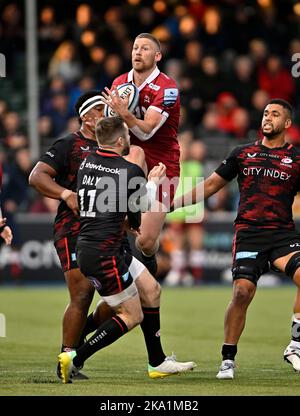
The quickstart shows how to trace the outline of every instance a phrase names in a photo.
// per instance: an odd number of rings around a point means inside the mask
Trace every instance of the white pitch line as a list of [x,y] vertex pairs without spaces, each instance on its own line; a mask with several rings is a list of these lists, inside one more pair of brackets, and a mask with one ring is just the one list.
[[49,371],[45,370],[1,370],[0,368],[0,374],[5,373],[18,373],[16,374],[24,373],[22,374],[29,373],[49,373]]

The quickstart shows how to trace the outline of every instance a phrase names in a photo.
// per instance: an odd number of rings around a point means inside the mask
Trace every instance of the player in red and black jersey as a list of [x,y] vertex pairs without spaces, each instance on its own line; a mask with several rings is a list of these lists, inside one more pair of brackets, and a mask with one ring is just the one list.
[[[78,203],[80,211],[81,225],[77,243],[77,258],[81,271],[92,282],[102,297],[115,311],[116,315],[102,324],[88,342],[78,348],[76,352],[64,352],[59,355],[62,379],[65,384],[71,381],[73,376],[83,364],[85,360],[100,349],[110,344],[143,321],[143,315],[141,305],[136,286],[126,264],[121,247],[125,228],[125,219],[128,210],[129,182],[133,177],[137,176],[145,179],[144,173],[138,166],[126,161],[122,156],[129,153],[129,138],[128,129],[122,119],[115,117],[103,120],[97,127],[99,142],[103,145],[110,144],[113,150],[99,149],[92,153],[81,163],[78,174]],[[136,229],[141,225],[136,213],[135,218],[135,224],[129,224]],[[120,204],[126,205],[122,212],[118,209]]]
[[[100,121],[96,127],[96,133],[99,149],[87,156],[80,166],[78,174],[78,203],[80,210],[80,231],[77,242],[77,260],[83,274],[92,281],[102,298],[115,311],[115,315],[100,325],[93,336],[75,351],[60,353],[59,358],[63,382],[68,383],[87,359],[97,351],[114,342],[121,336],[143,321],[143,312],[137,286],[131,273],[132,269],[126,265],[122,242],[125,230],[125,219],[128,218],[129,228],[138,231],[141,223],[141,210],[148,209],[148,199],[145,175],[140,167],[126,160],[122,156],[129,155],[130,141],[128,127],[120,117],[111,117]],[[159,373],[161,377],[193,369],[195,365],[193,362],[183,363],[178,363],[174,360],[165,362],[164,354],[161,359],[162,366],[156,366],[155,373]],[[161,165],[153,168],[147,178],[155,184],[165,175],[165,166]],[[162,355],[161,345],[157,342],[151,341],[152,349],[156,350],[156,356],[159,346]]]
[[[292,205],[296,194],[300,189],[300,155],[293,145],[285,142],[285,132],[292,124],[292,106],[282,99],[272,99],[265,108],[262,119],[263,139],[251,144],[237,147],[222,163],[213,174],[187,194],[174,201],[174,207],[199,202],[203,197],[208,198],[237,176],[240,195],[239,209],[235,221],[235,235],[233,243],[233,295],[225,316],[225,332],[222,350],[223,361],[217,379],[234,379],[235,356],[237,352],[237,345],[245,324],[247,309],[255,294],[257,282],[261,275],[269,270],[270,265],[292,278],[298,289],[294,307],[292,330],[292,339],[284,353],[284,359],[291,364],[296,371],[300,370],[300,235],[296,229],[292,216]],[[204,186],[204,195],[201,190]]]
[[[39,192],[48,197],[61,200],[54,225],[54,239],[56,248],[69,290],[70,300],[63,317],[63,339],[61,351],[68,351],[76,349],[83,341],[85,336],[97,329],[100,323],[104,321],[114,313],[105,302],[98,303],[96,311],[87,317],[88,310],[94,293],[94,287],[84,276],[79,269],[76,259],[76,246],[80,225],[76,190],[78,169],[86,156],[94,149],[98,149],[95,134],[95,128],[97,121],[103,117],[103,102],[98,91],[90,91],[80,96],[75,107],[81,123],[81,127],[79,131],[57,140],[42,157],[33,169],[29,179],[30,183]],[[142,265],[128,259],[128,264],[132,269],[132,273],[137,279],[136,284],[143,304],[144,319],[141,325],[148,353],[149,363],[155,368],[167,358],[162,349],[160,338],[157,334],[160,327],[160,286]],[[168,371],[164,371],[165,375],[169,375],[184,371],[187,364],[168,360]],[[144,152],[136,146],[130,146],[130,155],[134,153],[135,159],[142,169],[144,166]],[[58,376],[60,376],[60,370],[58,366]],[[81,378],[86,377],[79,373]]]
[[77,266],[75,249],[80,225],[76,192],[77,184],[77,174],[79,166],[86,155],[94,148],[98,148],[95,136],[95,129],[96,123],[103,115],[103,103],[99,91],[89,91],[81,96],[74,107],[81,123],[80,130],[58,139],[41,158],[30,174],[29,182],[36,190],[45,196],[60,200],[60,202],[54,224],[54,242],[61,264],[69,291],[70,301],[65,311],[63,319],[63,334],[62,351],[76,348],[80,342],[80,336],[86,321],[87,315],[94,293],[94,287],[82,274]]
[[[116,78],[113,82],[111,91],[106,88],[106,94],[103,94],[107,103],[117,114],[121,116],[130,129],[131,143],[142,147],[145,153],[148,170],[160,162],[165,163],[167,170],[166,174],[167,179],[160,189],[158,206],[152,208],[151,212],[143,214],[141,229],[141,233],[136,240],[137,248],[141,250],[143,263],[147,266],[152,275],[156,274],[156,265],[155,254],[159,246],[159,236],[164,223],[166,214],[169,208],[178,184],[180,173],[179,159],[180,155],[180,150],[177,138],[180,112],[180,99],[178,87],[176,81],[159,70],[157,64],[162,58],[161,48],[159,40],[149,33],[141,33],[135,39],[132,51],[132,70]],[[115,87],[126,82],[132,82],[139,88],[139,103],[134,113],[128,111],[126,100],[120,98]]]

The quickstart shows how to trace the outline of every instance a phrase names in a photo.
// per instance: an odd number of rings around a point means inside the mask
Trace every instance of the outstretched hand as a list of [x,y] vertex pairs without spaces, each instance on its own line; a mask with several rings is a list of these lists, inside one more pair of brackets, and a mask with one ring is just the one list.
[[151,171],[149,172],[148,177],[148,181],[152,181],[153,182],[157,185],[166,177],[166,167],[163,163],[159,162],[159,164],[153,167]]
[[105,87],[105,92],[102,92],[103,100],[104,103],[111,107],[113,111],[121,116],[127,113],[128,112],[129,96],[130,95],[123,97],[125,98],[121,98],[117,89],[117,87],[114,87],[110,90],[109,88]]
[[4,225],[4,228],[0,235],[3,239],[6,245],[10,245],[12,241],[13,236],[11,228],[9,226],[5,225],[6,221],[6,218],[2,218],[0,221],[0,226],[3,227]]

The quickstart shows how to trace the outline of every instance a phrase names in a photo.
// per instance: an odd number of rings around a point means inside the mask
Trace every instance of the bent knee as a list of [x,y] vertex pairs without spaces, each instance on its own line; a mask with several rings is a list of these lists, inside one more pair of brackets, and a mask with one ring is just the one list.
[[81,285],[83,286],[78,285],[78,287],[74,287],[70,290],[69,291],[71,304],[79,308],[83,308],[84,309],[89,308],[90,305],[92,301],[94,293],[94,287],[89,285]]
[[[158,300],[160,299],[161,293],[161,287],[159,283],[155,280],[153,289],[152,291],[153,295],[153,299],[157,301]],[[154,281],[154,278],[153,279]]]
[[143,307],[155,307],[159,306],[161,293],[161,287],[159,283],[152,277],[153,281],[150,286],[148,284],[147,289],[148,290],[142,290],[139,292],[141,301]]
[[151,234],[151,232],[143,232],[137,239],[138,248],[145,252],[150,251],[157,251],[159,247],[158,236],[155,234]]
[[71,298],[71,304],[79,309],[86,310],[86,312],[89,308],[91,304],[92,300],[92,296],[89,295],[85,293],[80,293]]
[[255,292],[255,286],[252,290],[252,288],[239,285],[237,286],[236,286],[234,291],[233,302],[241,304],[246,304],[250,302],[253,297]]
[[131,315],[120,315],[120,316],[125,323],[129,331],[138,325],[143,321],[144,317],[142,310],[141,308],[140,310]]
[[140,324],[143,320],[144,319],[144,315],[142,311],[142,309],[140,309],[140,310],[136,317],[135,318],[135,326]]

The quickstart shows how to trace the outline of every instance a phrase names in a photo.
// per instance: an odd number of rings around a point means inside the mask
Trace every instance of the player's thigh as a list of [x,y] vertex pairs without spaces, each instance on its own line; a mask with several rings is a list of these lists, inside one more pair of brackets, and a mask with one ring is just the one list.
[[91,300],[93,296],[94,292],[94,287],[90,280],[83,275],[79,268],[76,268],[69,270],[64,273],[66,282],[67,284],[71,299],[78,297],[83,298],[85,297]]
[[284,272],[287,264],[292,257],[298,252],[300,257],[300,251],[294,251],[273,261],[273,264],[279,271]]
[[294,281],[298,288],[300,288],[300,251],[294,252],[296,251],[293,252],[286,255],[276,259],[273,263],[276,268],[277,269],[282,272],[283,272]]
[[143,321],[143,314],[140,299],[138,293],[136,294],[128,298],[124,301],[118,305],[112,307],[116,313],[125,323],[129,330]]
[[160,304],[160,297],[161,289],[160,285],[156,280],[149,272],[146,267],[135,281],[136,286],[141,300],[142,305],[146,307],[158,307]]
[[[112,307],[117,305],[131,297],[137,293],[137,291],[131,275],[125,262],[124,256],[119,253],[112,255],[102,256],[100,249],[78,244],[77,251],[77,255],[78,263],[82,272],[92,283],[102,298]],[[131,289],[128,288],[132,285]]]
[[77,236],[69,236],[56,241],[55,241],[54,245],[61,264],[62,271],[65,273],[70,270],[78,268],[76,257],[76,250]]
[[139,237],[137,238],[156,240],[159,236],[161,231],[165,220],[166,214],[165,212],[154,211],[150,211],[143,214],[142,215],[142,219],[141,228],[140,226],[141,233]]
[[254,232],[247,230],[239,230],[236,234],[233,244],[233,259],[232,272],[233,280],[235,281],[239,279],[246,279],[251,281],[255,286],[261,275],[265,273],[269,270],[269,235],[265,233]]
[[271,261],[275,268],[284,273],[291,278],[295,278],[299,273],[300,263],[300,234],[295,230],[289,231],[283,230],[279,230],[274,233],[273,243],[274,247],[271,254]]
[[85,299],[90,302],[94,293],[94,288],[90,281],[83,275],[78,267],[76,256],[76,249],[77,237],[71,236],[62,239],[55,242],[55,247],[58,255],[68,288],[70,294],[71,300],[79,299]]

